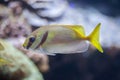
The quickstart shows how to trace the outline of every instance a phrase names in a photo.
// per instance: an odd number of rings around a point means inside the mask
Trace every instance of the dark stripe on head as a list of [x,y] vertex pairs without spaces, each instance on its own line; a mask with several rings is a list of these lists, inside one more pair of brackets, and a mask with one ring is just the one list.
[[26,48],[29,49],[35,40],[35,37],[30,37],[29,40],[28,44]]
[[32,42],[29,42],[26,48],[27,49],[29,49],[32,44],[30,43]]
[[46,31],[43,35],[43,36],[40,42],[36,47],[35,49],[39,48],[39,46],[43,44],[47,39],[48,35],[48,31]]

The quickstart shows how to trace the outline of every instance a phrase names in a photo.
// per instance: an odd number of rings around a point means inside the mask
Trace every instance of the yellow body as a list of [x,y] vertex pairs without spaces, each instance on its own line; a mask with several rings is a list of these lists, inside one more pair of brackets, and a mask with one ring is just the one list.
[[81,25],[55,25],[45,26],[40,28],[36,30],[29,36],[26,39],[23,45],[23,47],[33,49],[31,50],[35,50],[47,53],[64,53],[62,54],[67,53],[78,53],[85,52],[88,48],[89,45],[88,44],[86,41],[88,41],[94,46],[101,52],[103,52],[102,48],[99,42],[99,34],[100,26],[101,24],[99,23],[88,37],[87,35],[86,37],[84,29]]

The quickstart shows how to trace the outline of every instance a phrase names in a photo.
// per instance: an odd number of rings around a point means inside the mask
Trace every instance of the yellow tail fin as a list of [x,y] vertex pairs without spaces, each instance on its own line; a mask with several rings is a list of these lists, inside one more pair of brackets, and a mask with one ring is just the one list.
[[99,37],[100,27],[101,23],[99,23],[95,28],[92,33],[88,36],[88,38],[92,45],[96,47],[102,54],[103,52],[103,50],[100,43],[99,42]]

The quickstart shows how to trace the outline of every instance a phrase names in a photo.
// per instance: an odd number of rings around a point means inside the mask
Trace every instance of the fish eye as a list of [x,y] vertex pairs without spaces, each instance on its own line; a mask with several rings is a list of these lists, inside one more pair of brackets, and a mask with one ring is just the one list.
[[30,37],[29,40],[30,42],[34,42],[35,41],[35,37]]

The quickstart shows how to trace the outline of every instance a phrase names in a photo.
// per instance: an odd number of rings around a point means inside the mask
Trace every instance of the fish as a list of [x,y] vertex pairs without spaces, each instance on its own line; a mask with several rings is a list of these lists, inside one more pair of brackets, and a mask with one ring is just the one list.
[[85,31],[83,26],[81,25],[49,25],[43,26],[39,28],[34,31],[28,36],[23,44],[23,47],[29,50],[35,51],[46,54],[51,55],[51,54],[53,55],[58,53],[61,54],[65,54],[78,53],[82,53],[87,51],[89,47],[90,42],[96,49],[102,53],[103,53],[103,50],[101,45],[99,41],[100,28],[101,24],[100,22],[88,36],[85,35]]

